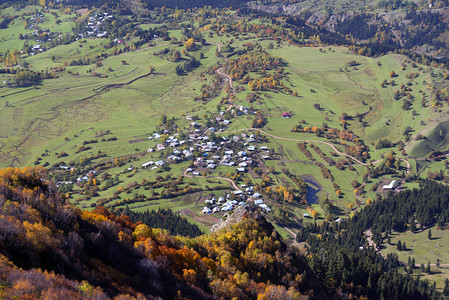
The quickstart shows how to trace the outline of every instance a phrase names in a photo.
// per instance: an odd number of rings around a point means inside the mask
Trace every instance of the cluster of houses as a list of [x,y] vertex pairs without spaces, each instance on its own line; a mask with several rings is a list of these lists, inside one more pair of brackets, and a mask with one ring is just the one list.
[[221,211],[225,212],[228,211],[232,211],[237,205],[244,206],[246,203],[243,201],[234,200],[230,200],[230,194],[227,194],[226,197],[219,197],[218,199],[214,197],[215,198],[205,200],[206,206],[203,208],[202,213],[205,214],[217,213]]
[[[266,146],[262,146],[256,145],[257,140],[255,134],[240,133],[230,137],[220,136],[210,137],[209,133],[218,131],[213,127],[205,128],[199,125],[190,115],[185,118],[191,122],[190,126],[191,130],[191,134],[181,136],[177,133],[170,135],[170,131],[166,130],[162,133],[154,133],[147,139],[160,141],[155,147],[148,148],[147,152],[153,153],[164,151],[161,160],[156,161],[154,160],[148,161],[142,164],[142,168],[149,168],[154,169],[165,164],[174,163],[181,161],[191,161],[191,166],[185,169],[185,173],[195,176],[199,176],[205,170],[213,171],[220,166],[235,167],[236,172],[245,172],[254,162],[256,152],[261,159],[270,159],[270,149]],[[260,194],[254,192],[254,186],[241,185],[241,189],[232,192],[233,195],[229,194],[223,197],[208,199],[205,202],[206,206],[202,209],[202,213],[207,214],[222,212],[231,211],[237,207],[246,205],[247,200],[253,201],[255,205],[260,207],[267,212],[271,211],[270,207],[263,201]],[[216,121],[220,122],[220,126],[230,124],[231,121],[217,116]],[[242,114],[249,113],[244,107],[237,108]]]
[[33,56],[37,53],[35,52],[43,52],[43,49],[41,45],[39,44],[35,45],[30,45],[30,55]]
[[164,161],[160,160],[156,161],[149,161],[145,163],[142,164],[143,169],[144,168],[146,168],[150,167],[152,169],[157,169],[159,165],[160,166],[162,166],[166,163]]
[[[38,43],[50,41],[54,38],[61,35],[59,34],[61,33],[53,33],[48,29],[39,29],[39,23],[43,22],[44,15],[40,13],[37,13],[37,14],[26,20],[29,22],[29,25],[25,28],[30,29],[34,29],[34,36],[39,38],[36,38],[36,42],[39,44],[33,45],[29,45],[29,49],[27,51],[31,56],[35,55],[37,53],[43,52],[44,50],[43,46]],[[24,54],[24,52],[21,53]]]
[[45,16],[41,13],[37,13],[29,19],[27,19],[28,24],[27,29],[33,29],[38,27],[38,24],[43,22],[43,17]]
[[95,171],[89,171],[86,175],[78,177],[77,180],[78,183],[80,183],[84,181],[88,181],[91,177],[93,177],[98,173]]
[[108,20],[113,19],[113,15],[106,12],[100,13],[96,12],[93,17],[89,17],[88,22],[86,27],[87,29],[86,33],[80,33],[79,36],[82,37],[89,37],[89,36],[101,38],[107,36],[107,31],[104,31],[102,26],[106,20]]
[[[194,168],[198,169],[199,168],[214,169],[218,166],[226,166],[235,167],[237,172],[246,172],[246,168],[251,166],[253,163],[253,156],[256,151],[260,149],[262,155],[265,159],[269,158],[269,150],[267,146],[262,146],[258,149],[253,145],[249,145],[249,143],[257,142],[252,134],[248,136],[245,132],[241,134],[233,137],[232,140],[237,141],[241,141],[241,146],[240,150],[233,150],[227,145],[231,143],[231,140],[225,137],[221,137],[221,141],[217,142],[204,142],[195,144],[199,147],[199,150],[202,155],[195,158],[194,164]],[[195,172],[193,168],[187,171]]]
[[[213,127],[199,130],[199,125],[196,124],[192,125],[192,132],[182,140],[177,133],[169,136],[169,131],[164,131],[164,136],[159,133],[155,133],[147,138],[150,140],[161,140],[156,146],[148,149],[147,152],[157,152],[169,149],[168,154],[163,160],[157,162],[153,161],[149,161],[142,164],[142,168],[146,168],[150,167],[154,169],[167,163],[185,161],[193,161],[192,167],[185,170],[193,175],[200,175],[200,172],[206,170],[213,170],[220,166],[226,166],[235,167],[237,172],[246,172],[246,168],[253,164],[253,157],[254,153],[259,152],[262,159],[269,159],[270,149],[266,146],[257,147],[252,143],[256,143],[255,135],[251,134],[243,133],[235,135],[231,138],[225,137],[217,137],[212,141],[207,133],[213,131]],[[235,144],[239,145],[237,150]],[[230,145],[232,143],[232,150]]]
[[[254,202],[254,204],[258,206],[267,212],[270,212],[271,210],[266,203],[264,203],[263,199],[260,199],[261,195],[258,193],[253,193],[253,186],[251,187],[247,187],[245,192],[238,190],[233,192],[233,194],[241,198],[238,200],[230,200],[232,194],[228,194],[224,197],[213,198],[205,200],[206,205],[202,210],[202,214],[209,214],[214,213],[231,211],[238,206],[245,206],[247,199]],[[241,186],[245,188],[245,185]]]

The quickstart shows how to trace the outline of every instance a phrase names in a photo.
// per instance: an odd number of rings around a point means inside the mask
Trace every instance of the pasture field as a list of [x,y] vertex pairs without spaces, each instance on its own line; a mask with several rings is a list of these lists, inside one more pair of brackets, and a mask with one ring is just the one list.
[[[431,228],[432,238],[428,239],[428,229],[415,233],[408,231],[404,233],[392,233],[391,244],[392,245],[384,244],[385,249],[381,250],[383,254],[394,253],[398,255],[400,261],[407,264],[409,257],[413,257],[415,261],[416,274],[422,274],[422,278],[428,279],[436,282],[437,288],[442,289],[444,286],[444,282],[449,274],[449,250],[447,249],[445,241],[449,238],[449,232],[446,230],[439,230],[435,227]],[[405,242],[407,247],[407,251],[399,251],[396,249],[396,245],[399,240],[403,243]],[[431,273],[420,272],[420,265],[423,264],[426,266],[430,261]],[[440,261],[440,267],[436,266],[438,258]]]
[[[158,123],[162,114],[179,115],[199,106],[190,100],[195,96],[195,90],[201,83],[198,79],[199,72],[193,71],[186,78],[175,76],[174,67],[151,53],[159,48],[155,48],[123,54],[118,57],[109,57],[103,61],[103,67],[93,68],[97,73],[108,74],[108,79],[85,73],[90,66],[76,66],[66,68],[80,75],[61,74],[60,78],[44,81],[42,85],[35,88],[20,88],[13,90],[6,88],[0,89],[0,96],[8,101],[8,106],[0,112],[6,120],[13,117],[16,122],[6,122],[15,128],[2,127],[5,144],[16,145],[22,139],[32,139],[33,143],[24,144],[23,155],[16,155],[21,164],[26,155],[58,147],[58,150],[70,153],[70,149],[74,148],[77,142],[72,136],[79,132],[94,127],[90,134],[83,134],[82,138],[91,139],[96,132],[109,129],[120,140],[116,143],[111,143],[112,156],[122,156],[134,151],[126,139],[133,140],[151,132]],[[30,62],[32,66],[44,65],[50,61],[45,52],[34,57]],[[57,53],[70,58],[72,52],[62,45],[63,49]],[[149,75],[149,66],[155,68],[158,74]],[[12,156],[16,153],[6,149],[1,149]],[[98,40],[93,40],[93,44],[102,45]],[[48,139],[51,134],[56,138]],[[102,150],[109,152],[107,147]],[[108,72],[108,67],[114,71]],[[125,65],[120,62],[126,60]],[[33,127],[29,127],[32,121]],[[65,139],[71,139],[68,143]]]

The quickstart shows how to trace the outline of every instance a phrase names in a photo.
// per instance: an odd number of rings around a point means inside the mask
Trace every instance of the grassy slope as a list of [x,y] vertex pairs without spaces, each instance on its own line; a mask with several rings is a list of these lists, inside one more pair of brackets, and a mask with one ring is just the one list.
[[[168,64],[165,60],[150,54],[166,46],[162,46],[107,58],[101,67],[84,66],[68,67],[73,72],[79,72],[78,77],[65,73],[59,78],[45,81],[35,89],[26,88],[14,89],[0,89],[0,96],[8,100],[10,104],[0,110],[0,115],[6,120],[14,118],[15,122],[6,122],[12,126],[2,127],[1,135],[8,136],[4,141],[6,145],[17,145],[25,139],[26,147],[22,147],[19,154],[8,146],[2,150],[11,155],[17,155],[19,160],[18,164],[28,164],[32,162],[31,155],[35,155],[46,149],[52,149],[56,147],[69,153],[72,146],[81,144],[79,139],[72,139],[73,135],[92,127],[96,129],[83,133],[83,138],[88,139],[93,138],[94,131],[111,130],[119,140],[115,143],[110,143],[101,149],[112,156],[121,156],[133,151],[133,146],[128,144],[128,140],[138,139],[149,134],[159,121],[162,114],[177,116],[199,106],[191,100],[202,83],[199,79],[199,71],[195,71],[186,76],[179,77],[174,74],[175,64]],[[61,46],[48,52],[37,55],[30,60],[31,65],[37,69],[51,62],[49,58],[55,51],[66,60],[73,52],[72,48],[77,47],[77,43],[67,46]],[[150,64],[158,71],[167,75],[151,75],[124,86],[103,90],[106,85],[115,84],[126,84],[140,76],[147,75]],[[204,49],[208,58],[202,61],[205,66],[214,63],[216,59],[212,59],[215,48],[212,44]],[[108,78],[100,78],[85,73],[88,69],[108,76]],[[83,48],[93,45],[101,46],[101,40],[92,40]],[[5,157],[3,164],[10,164],[12,160]],[[122,65],[121,60],[126,60],[128,65]],[[65,136],[72,140],[68,142],[64,141]],[[54,65],[61,65],[57,61]],[[110,66],[112,72],[107,71]]]
[[[426,274],[422,277],[430,280],[435,281],[440,289],[444,287],[444,281],[449,275],[449,250],[445,247],[449,238],[449,231],[445,230],[437,230],[435,226],[432,230],[432,239],[428,240],[428,229],[418,233],[413,233],[409,231],[399,234],[394,234],[391,239],[392,245],[385,244],[386,248],[381,252],[384,254],[393,253],[397,253],[401,262],[407,263],[409,256],[415,258],[416,265],[431,263],[431,268],[432,274]],[[408,251],[396,251],[396,245],[399,240],[406,243]],[[436,267],[436,260],[440,258],[441,264],[440,268]]]

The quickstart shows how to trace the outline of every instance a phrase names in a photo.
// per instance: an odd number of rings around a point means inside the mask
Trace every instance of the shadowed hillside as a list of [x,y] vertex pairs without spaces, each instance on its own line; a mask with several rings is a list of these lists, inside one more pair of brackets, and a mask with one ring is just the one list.
[[207,299],[217,296],[227,299],[236,296],[241,299],[262,297],[274,294],[290,299],[320,295],[320,285],[301,256],[285,245],[276,231],[260,214],[249,211],[240,223],[217,233],[192,239],[170,236],[167,231],[151,228],[144,224],[135,225],[127,216],[118,217],[102,207],[92,212],[80,211],[69,204],[57,192],[54,184],[46,181],[46,170],[41,168],[29,168],[23,169],[9,168],[0,171],[0,287],[0,296],[36,299],[57,294],[61,297],[72,298],[88,297],[101,299],[119,295],[172,298]]

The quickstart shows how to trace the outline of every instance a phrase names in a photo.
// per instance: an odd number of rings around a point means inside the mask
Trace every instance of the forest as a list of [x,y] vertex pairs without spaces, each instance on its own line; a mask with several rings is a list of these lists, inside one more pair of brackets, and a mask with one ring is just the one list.
[[384,199],[366,207],[352,217],[339,223],[325,223],[321,225],[311,224],[300,229],[297,238],[298,242],[306,242],[310,247],[310,264],[324,282],[328,279],[333,278],[332,285],[325,287],[331,292],[351,280],[358,289],[358,293],[367,295],[372,299],[379,299],[386,297],[409,299],[424,299],[438,296],[434,285],[421,281],[416,277],[412,276],[414,267],[408,268],[406,273],[401,271],[404,266],[398,259],[396,255],[388,255],[385,259],[372,247],[368,246],[364,232],[371,229],[373,242],[380,247],[384,241],[388,240],[388,236],[393,231],[403,232],[409,230],[416,232],[424,230],[434,225],[443,230],[448,220],[449,214],[449,187],[430,180],[423,180],[420,184],[420,188],[389,195]]
[[203,234],[203,232],[199,229],[197,225],[192,224],[180,215],[175,215],[171,209],[166,209],[150,210],[152,211],[147,210],[143,213],[139,212],[134,212],[129,209],[129,206],[124,209],[119,213],[124,215],[129,216],[130,220],[135,223],[141,222],[151,227],[160,228],[168,230],[172,235],[180,235],[192,237],[195,237]]

